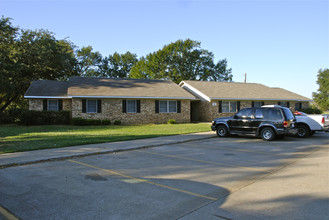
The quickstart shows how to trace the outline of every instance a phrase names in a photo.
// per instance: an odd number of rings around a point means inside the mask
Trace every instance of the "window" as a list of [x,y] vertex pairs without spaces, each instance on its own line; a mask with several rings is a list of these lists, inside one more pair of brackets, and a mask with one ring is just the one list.
[[256,119],[260,119],[264,118],[263,114],[263,110],[261,109],[256,109],[255,112],[255,117]]
[[289,102],[278,102],[278,106],[279,104],[280,106],[289,108]]
[[62,111],[63,105],[63,100],[51,99],[44,99],[43,102],[43,111]]
[[58,107],[58,100],[48,100],[48,111],[58,111],[59,110]]
[[282,120],[283,118],[281,111],[278,109],[265,109],[264,112],[264,118],[270,120]]
[[235,101],[223,101],[222,104],[222,113],[232,113],[237,112],[237,102]]
[[127,100],[127,113],[136,113],[137,111],[137,109],[136,100]]
[[166,101],[160,101],[159,104],[160,113],[166,113],[167,111],[167,106],[168,102]]
[[301,111],[302,109],[302,103],[295,103],[295,111]]
[[251,119],[253,115],[253,112],[251,108],[246,108],[241,110],[236,114],[238,118],[249,119]]
[[122,100],[122,113],[140,113],[141,111],[141,103],[140,105],[141,101],[139,100]]
[[169,113],[176,113],[177,111],[177,102],[175,101],[168,101],[169,105]]
[[97,113],[97,100],[87,100],[87,113]]
[[82,113],[101,113],[102,111],[102,100],[90,100],[82,99]]
[[290,110],[291,109],[283,109],[284,113],[285,111],[286,119],[289,120],[293,120],[294,119],[294,115],[293,114]]
[[159,112],[162,113],[176,113],[177,111],[177,101],[159,101]]
[[264,105],[263,102],[253,102],[253,106],[251,107],[260,107]]

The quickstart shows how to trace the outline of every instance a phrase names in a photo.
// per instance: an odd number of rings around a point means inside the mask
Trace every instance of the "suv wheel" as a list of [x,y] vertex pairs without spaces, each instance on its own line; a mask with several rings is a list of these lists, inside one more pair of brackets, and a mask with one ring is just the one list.
[[268,127],[264,128],[261,131],[261,136],[263,140],[270,141],[274,139],[276,134],[275,133],[273,129]]
[[301,125],[303,124],[299,125],[298,124],[297,136],[300,137],[304,138],[309,136],[310,134],[311,133],[309,128],[305,125]]
[[222,137],[226,137],[228,134],[228,130],[226,126],[224,125],[219,125],[216,130],[216,132],[217,136]]

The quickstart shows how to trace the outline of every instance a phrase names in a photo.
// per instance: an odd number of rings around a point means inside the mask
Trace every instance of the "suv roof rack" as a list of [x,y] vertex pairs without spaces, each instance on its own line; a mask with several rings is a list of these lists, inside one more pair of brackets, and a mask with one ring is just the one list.
[[263,107],[283,107],[279,105],[262,105],[264,106],[260,106]]

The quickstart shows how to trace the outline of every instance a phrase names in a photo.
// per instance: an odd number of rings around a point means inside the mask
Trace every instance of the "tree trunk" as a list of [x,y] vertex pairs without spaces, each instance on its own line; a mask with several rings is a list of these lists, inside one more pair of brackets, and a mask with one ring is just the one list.
[[0,113],[4,111],[12,102],[13,101],[18,97],[17,93],[13,98],[8,98],[4,105],[0,107]]

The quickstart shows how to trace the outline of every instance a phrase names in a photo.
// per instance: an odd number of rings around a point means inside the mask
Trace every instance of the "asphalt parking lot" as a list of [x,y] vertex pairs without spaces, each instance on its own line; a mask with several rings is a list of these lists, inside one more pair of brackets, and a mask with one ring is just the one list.
[[306,139],[290,137],[270,142],[266,142],[258,138],[244,137],[213,138],[116,153],[98,155],[10,167],[0,169],[0,219],[328,219],[329,213],[328,161],[329,133],[320,133]]

